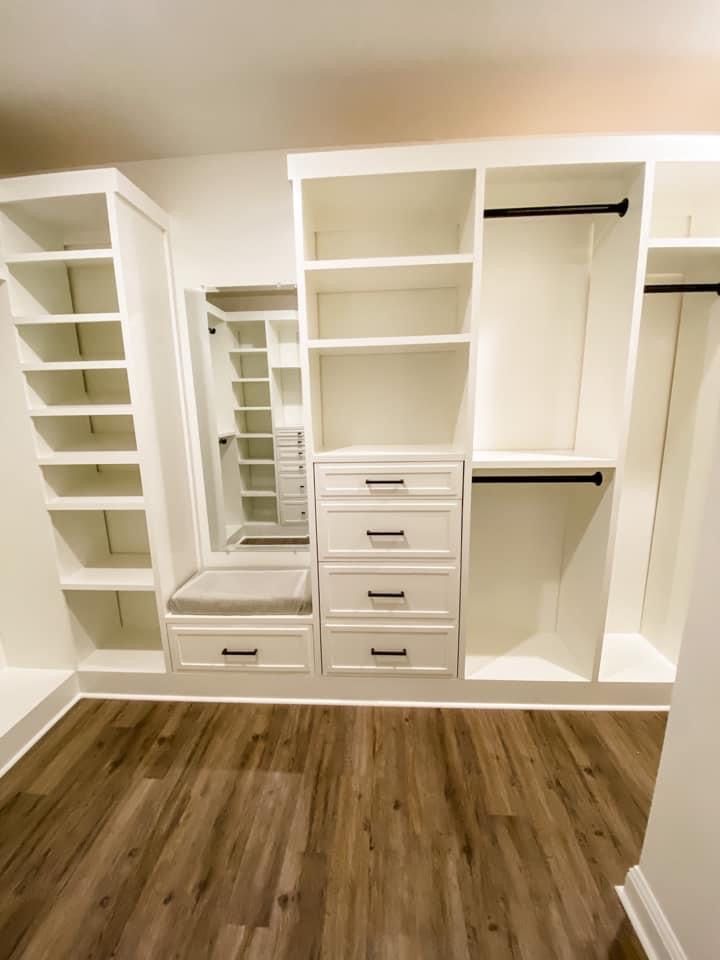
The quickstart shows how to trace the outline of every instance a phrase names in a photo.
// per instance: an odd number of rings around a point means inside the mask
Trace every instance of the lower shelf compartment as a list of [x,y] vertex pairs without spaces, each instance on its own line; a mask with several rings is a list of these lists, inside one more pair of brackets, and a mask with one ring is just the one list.
[[668,659],[645,637],[639,633],[611,633],[605,635],[603,644],[599,675],[600,682],[631,683],[674,683],[677,667]]
[[118,590],[94,591],[80,590],[69,592],[66,596],[79,664],[79,671],[153,673],[166,672],[162,636],[154,593]]
[[105,648],[96,650],[79,662],[78,672],[166,673],[165,657],[162,650],[146,649]]
[[471,680],[569,682],[586,682],[590,680],[589,674],[585,674],[574,668],[572,652],[557,635],[549,633],[530,636],[522,643],[505,651],[500,655],[467,655],[465,663],[465,678]]

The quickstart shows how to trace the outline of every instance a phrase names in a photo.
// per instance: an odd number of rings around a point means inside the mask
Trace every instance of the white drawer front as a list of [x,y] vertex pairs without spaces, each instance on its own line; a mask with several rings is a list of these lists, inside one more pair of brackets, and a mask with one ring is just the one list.
[[280,500],[281,523],[308,523],[308,510],[307,501],[294,502]]
[[302,499],[307,497],[307,486],[305,476],[299,476],[295,474],[280,474],[278,479],[280,496],[284,498],[298,498]]
[[459,568],[453,565],[430,565],[417,566],[390,564],[375,566],[344,563],[322,563],[320,567],[320,593],[324,618],[346,618],[351,617],[395,619],[431,619],[457,620],[459,605]]
[[284,433],[276,432],[275,439],[277,444],[283,446],[293,446],[304,445],[304,433],[301,431]]
[[280,461],[285,461],[294,462],[301,461],[304,463],[305,454],[304,445],[293,445],[284,446],[278,445],[276,453],[277,459]]
[[334,625],[322,627],[324,671],[329,674],[359,674],[422,675],[445,677],[456,676],[458,630],[456,626],[414,627],[367,625]]
[[283,460],[279,460],[277,465],[279,474],[283,476],[292,476],[306,478],[306,473],[305,464],[304,460],[300,463],[295,463]]
[[336,464],[322,463],[316,465],[317,496],[330,498],[337,497],[393,498],[424,497],[460,497],[462,493],[462,463],[437,463]]
[[200,627],[181,626],[169,624],[168,631],[174,668],[178,670],[215,670],[257,672],[309,672],[311,663],[312,631],[311,626],[281,627]]
[[318,547],[320,560],[347,559],[453,559],[459,557],[461,513],[460,501],[416,501],[403,504],[391,503],[334,502],[320,500],[318,504]]

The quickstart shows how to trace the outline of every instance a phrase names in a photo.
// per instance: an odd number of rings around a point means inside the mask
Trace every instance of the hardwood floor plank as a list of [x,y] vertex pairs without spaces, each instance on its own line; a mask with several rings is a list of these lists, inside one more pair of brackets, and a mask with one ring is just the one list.
[[0,960],[418,960],[642,960],[643,954],[612,887],[638,859],[664,732],[664,714],[182,703],[80,701],[0,782]]

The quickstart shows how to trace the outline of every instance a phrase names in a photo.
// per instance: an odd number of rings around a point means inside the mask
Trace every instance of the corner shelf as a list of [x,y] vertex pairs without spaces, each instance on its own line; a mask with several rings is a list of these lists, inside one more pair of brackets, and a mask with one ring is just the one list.
[[674,683],[677,667],[668,659],[645,637],[641,633],[611,634],[605,634],[598,678],[600,682],[615,683]]

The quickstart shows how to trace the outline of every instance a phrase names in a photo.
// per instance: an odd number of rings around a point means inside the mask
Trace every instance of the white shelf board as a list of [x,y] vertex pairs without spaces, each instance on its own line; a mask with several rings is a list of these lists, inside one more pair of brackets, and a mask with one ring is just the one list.
[[109,465],[113,464],[126,465],[139,464],[139,452],[135,450],[119,450],[91,449],[89,450],[78,450],[44,453],[38,455],[37,460],[39,464],[44,466],[55,465]]
[[472,469],[515,469],[519,470],[537,468],[549,470],[580,469],[614,469],[617,461],[613,458],[589,456],[567,451],[513,451],[473,450]]
[[285,310],[263,310],[261,311],[228,311],[226,317],[226,321],[231,324],[256,323],[265,323],[266,320],[272,321],[286,321],[293,320],[297,321],[298,315],[297,311]]
[[165,657],[162,650],[114,647],[98,649],[80,662],[78,666],[78,672],[160,673],[166,673]]
[[113,255],[111,248],[101,248],[99,249],[90,249],[50,251],[44,251],[28,253],[22,253],[6,256],[5,261],[8,266],[23,264],[36,264],[62,262],[78,265],[106,261],[112,261]]
[[695,250],[712,252],[715,251],[720,251],[720,237],[660,237],[656,238],[651,238],[648,242],[648,250],[668,250],[691,251]]
[[72,670],[38,669],[5,667],[0,669],[0,738],[30,713],[74,674]]
[[275,460],[271,458],[245,458],[239,457],[237,462],[241,465],[251,466],[256,465],[275,465]]
[[128,511],[144,509],[144,498],[140,496],[114,495],[72,495],[74,496],[50,497],[46,500],[47,511],[107,511],[116,510]]
[[247,354],[263,354],[268,352],[268,347],[237,347],[229,349],[229,354],[238,354],[242,355]]
[[308,340],[308,349],[317,353],[334,354],[365,354],[388,353],[431,352],[446,351],[470,346],[471,334],[462,334],[395,337],[316,339]]
[[349,446],[323,449],[314,451],[314,460],[371,460],[386,461],[409,460],[458,460],[463,459],[464,455],[463,451],[452,445],[433,444],[423,445],[389,445],[360,444]]
[[13,319],[16,326],[52,325],[57,324],[75,324],[119,322],[123,316],[119,313],[89,313],[85,314],[46,314],[30,316],[18,316]]
[[281,362],[277,363],[273,362],[270,363],[270,368],[273,370],[300,369],[301,365],[300,365],[299,361],[290,363]]
[[562,649],[558,647],[558,640],[551,635],[539,635],[500,656],[476,655],[467,655],[465,663],[465,679],[474,680],[560,682],[588,682],[589,678],[578,673],[562,662]]
[[268,405],[266,406],[238,406],[233,409],[238,412],[270,411],[272,408]]
[[277,498],[277,491],[255,490],[241,490],[241,498]]
[[83,360],[37,363],[21,363],[21,369],[25,372],[87,371],[116,370],[127,369],[127,362],[123,360],[99,360],[95,361]]
[[465,285],[470,283],[474,256],[468,254],[454,255],[375,258],[315,261],[305,261],[306,282],[308,293],[343,292],[407,289],[430,289]]
[[[60,577],[62,590],[107,591],[155,591],[153,570],[148,566],[137,566],[139,557],[131,555],[114,555],[110,564],[103,566],[86,566],[70,572],[61,572]],[[122,560],[126,560],[127,565],[122,565]]]
[[238,378],[232,378],[232,383],[269,383],[269,377],[250,377],[242,378],[236,377]]
[[128,416],[133,414],[133,407],[131,403],[88,403],[84,404],[58,404],[29,407],[29,413],[31,417],[101,416],[99,415]]
[[238,432],[231,435],[241,439],[273,439],[273,434],[266,432],[251,433],[243,432]]
[[654,647],[652,643],[640,633],[611,634],[604,635],[599,675],[599,682],[637,682],[674,683],[677,667]]

